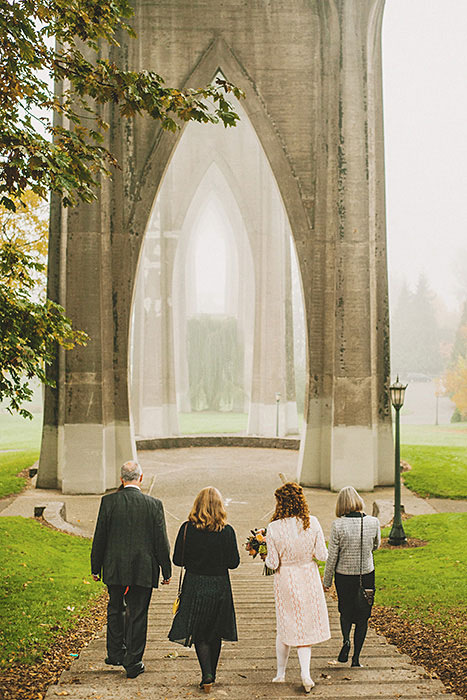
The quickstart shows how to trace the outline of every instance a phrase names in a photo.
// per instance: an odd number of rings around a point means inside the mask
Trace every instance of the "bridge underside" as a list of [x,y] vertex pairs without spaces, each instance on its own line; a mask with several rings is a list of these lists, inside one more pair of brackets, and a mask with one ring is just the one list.
[[[154,4],[136,0],[134,24],[138,40],[121,39],[121,47],[111,49],[111,59],[128,68],[154,70],[165,77],[168,85],[196,87],[210,82],[219,72],[246,92],[243,107],[265,153],[284,206],[295,245],[301,277],[307,332],[307,389],[297,477],[306,485],[338,489],[349,482],[363,491],[392,482],[392,439],[389,397],[389,350],[381,74],[381,26],[384,0],[303,0],[274,2],[233,0],[225,5],[213,0],[161,0]],[[154,203],[181,135],[162,133],[156,122],[141,117],[124,123],[110,106],[105,115],[111,126],[107,144],[122,166],[113,179],[103,182],[98,202],[68,211],[52,200],[49,265],[49,295],[64,306],[77,327],[85,329],[92,339],[86,348],[59,355],[54,371],[58,389],[47,389],[38,487],[57,487],[68,493],[99,493],[116,486],[120,464],[135,455],[129,396],[130,323],[142,246]],[[262,231],[262,245],[269,246]]]

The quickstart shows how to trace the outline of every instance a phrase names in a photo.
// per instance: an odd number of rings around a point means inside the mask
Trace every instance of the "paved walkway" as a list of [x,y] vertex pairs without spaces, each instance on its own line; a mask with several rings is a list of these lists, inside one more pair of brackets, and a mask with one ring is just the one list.
[[[280,483],[278,472],[283,473],[287,479],[295,479],[298,455],[295,451],[253,448],[214,447],[210,448],[186,448],[139,452],[139,458],[144,470],[144,490],[162,498],[166,508],[168,527],[173,526],[174,532],[178,529],[177,524],[183,521],[190,509],[195,495],[202,487],[211,484],[219,487],[227,500],[232,522],[242,521],[248,530],[256,523],[246,522],[251,513],[255,514],[257,527],[266,523],[274,506],[273,492]],[[33,488],[27,490],[17,497],[0,501],[0,515],[33,517],[35,506],[52,501],[65,502],[67,521],[79,528],[88,536],[92,536],[101,496],[69,496],[55,490],[37,490]],[[415,515],[454,510],[467,509],[467,501],[444,501],[438,498],[434,504],[416,496],[402,485],[402,499],[406,512]],[[336,494],[322,489],[306,489],[311,510],[319,519],[327,538],[334,518]],[[371,513],[373,500],[393,500],[393,487],[382,487],[363,495],[367,512]]]
[[[289,451],[239,448],[194,448],[141,453],[139,457],[145,473],[144,489],[163,499],[171,542],[190,509],[195,496],[202,487],[211,484],[218,487],[226,500],[230,521],[236,530],[240,545],[245,540],[251,528],[266,525],[274,506],[273,492],[280,483],[279,471],[289,479],[294,477],[298,454]],[[146,673],[134,680],[127,680],[122,669],[105,667],[105,630],[85,648],[70,670],[63,673],[59,685],[49,688],[46,699],[53,700],[60,696],[78,700],[178,700],[204,696],[198,688],[199,672],[194,651],[167,642],[167,633],[171,623],[171,606],[176,593],[178,569],[171,585],[154,592],[150,613],[149,639],[144,659],[147,669]],[[261,563],[252,561],[242,547],[242,565],[231,575],[239,626],[239,643],[225,643],[222,653],[218,681],[210,695],[211,700],[279,698],[285,700],[303,696],[296,653],[292,651],[286,685],[271,684],[271,678],[275,675],[273,577],[261,576]],[[409,659],[371,629],[364,647],[362,657],[364,668],[354,669],[335,661],[340,645],[338,615],[335,601],[329,596],[328,601],[333,639],[312,648],[312,676],[317,684],[310,697],[344,700],[386,698],[405,700],[432,700],[456,696],[444,694],[441,682],[430,678],[422,668],[412,665]],[[0,515],[33,515],[34,505],[56,500],[66,501],[68,520],[88,534],[92,534],[100,496],[64,496],[60,493],[30,489],[5,508]],[[312,513],[320,519],[327,538],[333,518],[336,494],[318,489],[305,489]],[[434,512],[433,507],[404,489],[403,499],[407,512],[416,514]],[[364,495],[367,512],[371,512],[373,499],[391,499],[393,489],[380,489]]]

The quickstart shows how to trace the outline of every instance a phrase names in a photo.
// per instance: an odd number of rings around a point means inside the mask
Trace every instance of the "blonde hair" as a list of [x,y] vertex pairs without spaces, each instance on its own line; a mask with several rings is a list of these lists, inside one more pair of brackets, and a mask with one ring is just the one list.
[[307,529],[310,525],[309,509],[301,486],[294,482],[288,482],[275,490],[276,506],[275,511],[271,519],[273,521],[290,517],[296,517],[301,519],[303,523],[303,530]]
[[198,529],[205,529],[209,531],[221,531],[225,526],[227,519],[227,515],[220,492],[216,488],[209,486],[201,490],[195,499],[193,506],[187,519]]
[[336,503],[336,516],[340,517],[349,513],[357,511],[363,511],[364,507],[364,502],[356,490],[351,486],[346,486],[341,489],[338,495]]

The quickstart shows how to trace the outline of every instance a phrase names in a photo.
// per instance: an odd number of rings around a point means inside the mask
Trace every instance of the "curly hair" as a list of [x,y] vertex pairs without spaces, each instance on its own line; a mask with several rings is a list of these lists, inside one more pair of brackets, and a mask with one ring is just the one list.
[[277,520],[292,517],[296,517],[301,519],[303,523],[303,530],[307,529],[310,525],[310,517],[308,505],[305,498],[302,487],[298,484],[294,482],[287,482],[280,487],[275,491],[276,507],[270,522]]

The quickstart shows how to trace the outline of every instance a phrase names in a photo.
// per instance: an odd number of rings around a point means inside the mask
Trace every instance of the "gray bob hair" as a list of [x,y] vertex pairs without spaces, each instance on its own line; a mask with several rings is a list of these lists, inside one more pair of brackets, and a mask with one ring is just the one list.
[[364,502],[353,486],[346,486],[341,489],[338,495],[336,505],[336,516],[340,517],[349,513],[357,511],[363,511],[364,507]]
[[122,465],[121,470],[121,479],[125,482],[135,481],[139,479],[142,474],[142,470],[140,465],[135,461],[128,461]]

